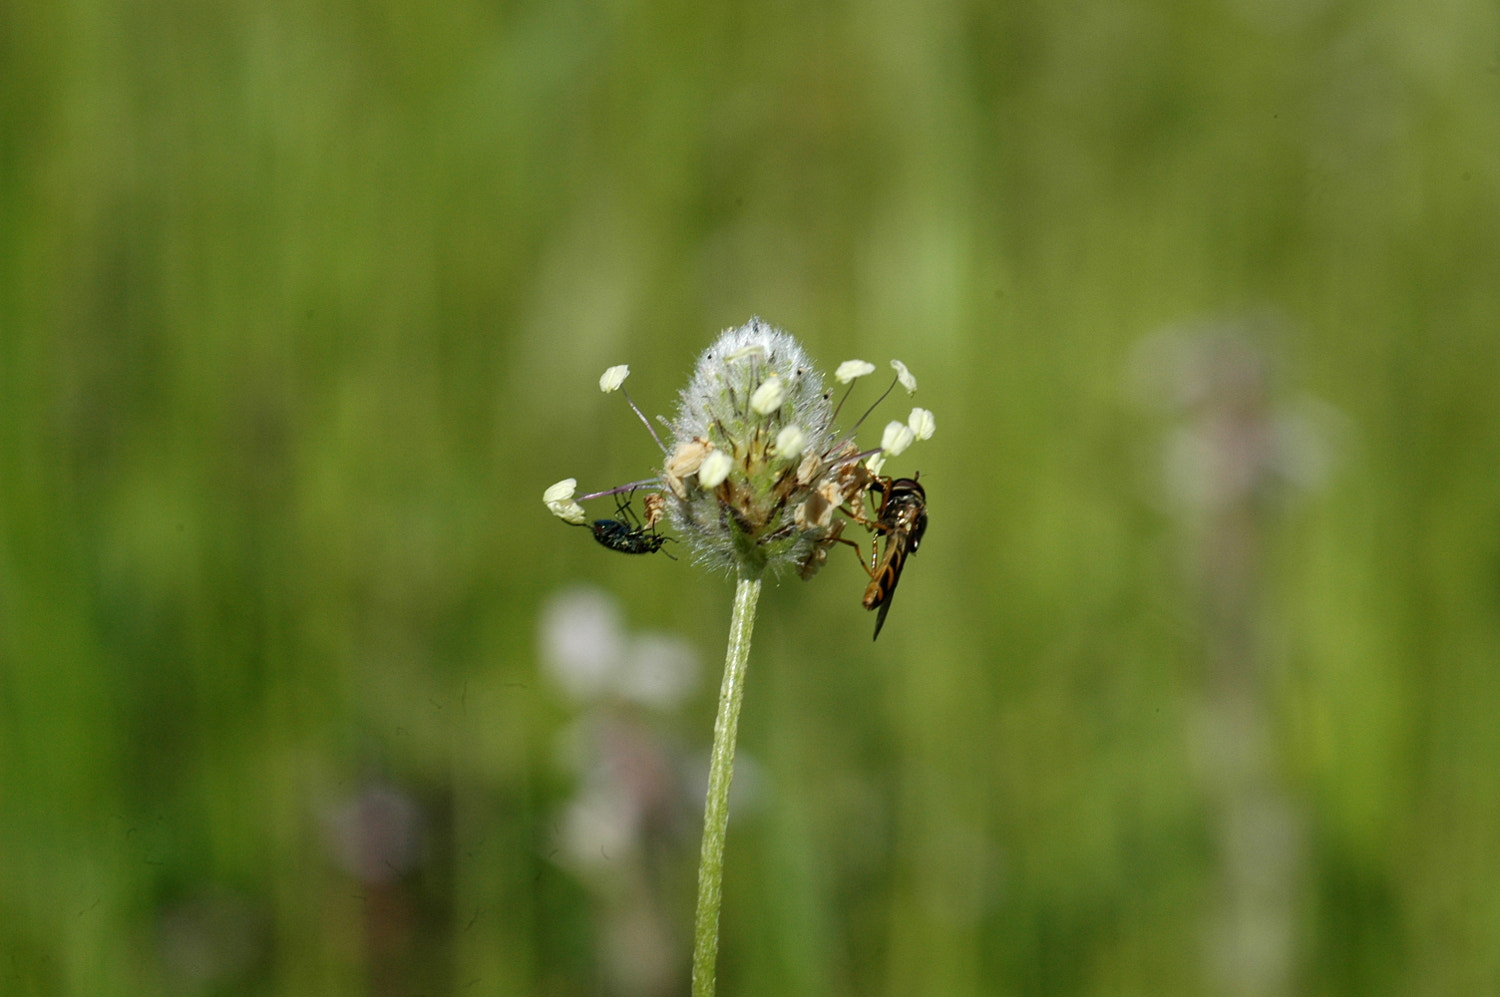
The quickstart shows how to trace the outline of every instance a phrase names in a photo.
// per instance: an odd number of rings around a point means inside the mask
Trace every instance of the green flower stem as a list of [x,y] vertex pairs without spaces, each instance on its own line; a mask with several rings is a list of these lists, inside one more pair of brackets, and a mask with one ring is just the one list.
[[733,761],[744,684],[758,599],[761,589],[761,577],[741,573],[735,594],[726,661],[715,727],[705,811],[704,828],[700,860],[692,982],[692,997],[710,997],[714,994],[719,916],[722,900],[723,857],[726,834]]

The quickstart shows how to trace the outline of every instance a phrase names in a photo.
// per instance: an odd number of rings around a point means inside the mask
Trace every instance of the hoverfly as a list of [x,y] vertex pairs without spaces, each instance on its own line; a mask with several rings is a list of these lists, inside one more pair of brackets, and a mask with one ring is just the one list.
[[[615,551],[628,554],[645,554],[658,552],[671,538],[655,531],[655,523],[660,517],[660,511],[652,509],[651,496],[647,497],[648,523],[643,525],[631,506],[633,491],[617,501],[617,513],[622,519],[600,519],[587,524],[599,544]],[[667,553],[669,559],[676,560],[671,554]]]
[[[873,539],[870,564],[865,570],[872,577],[861,602],[867,610],[879,609],[873,639],[877,639],[884,622],[907,556],[917,551],[927,525],[927,516],[924,490],[916,478],[878,478],[869,485],[869,493],[880,492],[881,497],[873,520],[865,520],[863,524],[885,537],[885,552],[877,557],[878,542]],[[856,546],[852,541],[838,541]]]

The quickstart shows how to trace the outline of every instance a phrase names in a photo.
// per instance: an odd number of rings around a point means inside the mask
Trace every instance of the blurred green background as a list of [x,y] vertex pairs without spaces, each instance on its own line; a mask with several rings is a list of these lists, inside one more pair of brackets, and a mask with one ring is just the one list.
[[[1500,992],[1500,24],[1494,4],[1251,0],[1041,4],[220,3],[9,0],[0,13],[0,992],[8,994],[685,994],[698,818],[689,804],[709,737],[732,584],[681,561],[613,555],[545,513],[541,490],[568,475],[591,491],[649,475],[658,451],[620,399],[595,388],[606,365],[632,364],[631,393],[648,413],[670,413],[697,351],[754,313],[795,333],[819,361],[905,359],[939,431],[890,467],[923,474],[932,522],[878,644],[852,557],[766,590],[740,738],[748,797],[730,835],[719,983],[722,994],[1472,994]],[[546,607],[581,583],[614,601],[621,631],[686,641],[702,667],[694,693],[670,708],[570,695],[546,669]],[[635,821],[593,860],[568,850],[577,800],[590,791]],[[865,441],[911,404],[902,396],[872,416]]]

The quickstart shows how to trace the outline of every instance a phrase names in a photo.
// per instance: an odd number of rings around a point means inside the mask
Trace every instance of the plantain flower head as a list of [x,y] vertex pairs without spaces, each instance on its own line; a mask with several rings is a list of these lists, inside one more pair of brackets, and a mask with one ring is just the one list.
[[796,339],[758,319],[726,332],[700,356],[689,384],[681,393],[663,473],[671,522],[700,562],[757,573],[805,557],[811,544],[792,524],[789,505],[805,487],[797,481],[797,470],[806,451],[823,451],[831,442],[832,411],[819,373]]
[[[821,373],[793,337],[756,318],[740,328],[728,330],[700,356],[688,387],[682,391],[662,474],[671,522],[700,563],[754,574],[792,566],[807,578],[822,564],[844,523],[831,515],[838,508],[860,507],[876,473],[858,462],[875,452],[861,453],[850,436],[840,436],[832,425],[835,413]],[[874,365],[855,359],[841,365],[834,376],[844,384],[874,371]],[[925,426],[901,427],[902,432],[882,445],[905,449]],[[904,366],[893,363],[904,386],[916,387]]]
[[[866,506],[870,494],[879,490],[884,460],[931,436],[936,424],[927,409],[913,409],[906,423],[890,422],[878,448],[861,451],[852,432],[842,434],[833,427],[836,413],[820,371],[793,337],[755,317],[741,327],[727,330],[699,357],[664,442],[627,393],[626,400],[663,449],[659,492],[647,496],[642,530],[653,530],[664,506],[667,519],[699,563],[749,576],[792,567],[805,579],[818,571],[849,520],[875,531]],[[630,494],[656,481],[640,481],[574,498],[576,482],[567,478],[548,489],[542,499],[552,513],[572,524],[589,524],[579,502],[613,495],[623,517],[629,515]],[[834,379],[846,385],[877,370],[873,363],[850,359],[837,368]],[[620,391],[630,368],[622,365],[608,369],[599,381],[603,392]],[[911,393],[917,383],[903,363],[892,361],[897,383]],[[627,530],[623,522],[605,524]]]

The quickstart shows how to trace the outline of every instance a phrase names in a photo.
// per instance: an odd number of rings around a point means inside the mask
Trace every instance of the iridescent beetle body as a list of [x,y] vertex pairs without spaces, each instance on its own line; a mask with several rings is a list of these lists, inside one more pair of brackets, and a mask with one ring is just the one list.
[[[671,538],[656,532],[653,520],[650,526],[642,525],[630,504],[630,493],[617,502],[617,510],[622,519],[599,519],[587,524],[591,530],[597,542],[608,549],[627,554],[646,554],[658,552]],[[669,552],[668,558],[675,560]]]

